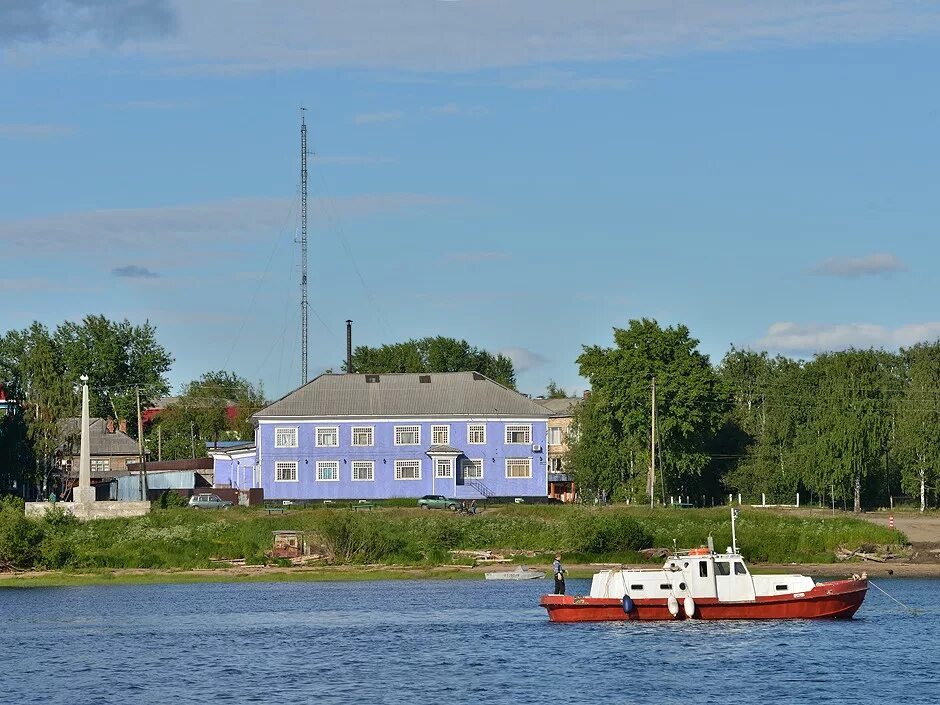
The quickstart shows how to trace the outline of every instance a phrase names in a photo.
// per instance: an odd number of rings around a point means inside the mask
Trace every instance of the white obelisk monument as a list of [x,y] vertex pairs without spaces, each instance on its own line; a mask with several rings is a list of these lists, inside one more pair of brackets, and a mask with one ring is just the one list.
[[96,490],[91,486],[90,469],[90,426],[88,375],[81,375],[81,381],[83,382],[82,395],[81,433],[80,454],[79,477],[78,485],[73,488],[73,502],[81,504],[96,502]]

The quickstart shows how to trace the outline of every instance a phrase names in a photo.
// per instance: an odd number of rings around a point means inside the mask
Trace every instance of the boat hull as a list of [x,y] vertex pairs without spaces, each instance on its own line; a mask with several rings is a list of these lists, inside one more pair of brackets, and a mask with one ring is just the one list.
[[[853,579],[818,584],[809,592],[759,597],[754,602],[721,602],[714,598],[700,598],[695,600],[695,609],[691,619],[714,620],[822,619],[847,619],[852,617],[862,604],[868,589],[868,579]],[[633,599],[633,609],[626,613],[622,600],[614,598],[599,598],[556,595],[543,595],[539,604],[546,608],[551,622],[647,621],[687,619],[680,599],[678,613],[675,617],[669,611],[667,598]]]

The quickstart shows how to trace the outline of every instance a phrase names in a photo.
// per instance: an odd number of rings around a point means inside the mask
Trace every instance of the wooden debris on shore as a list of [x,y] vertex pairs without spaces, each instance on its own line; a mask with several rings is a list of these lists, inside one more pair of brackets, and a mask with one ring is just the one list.
[[637,552],[639,553],[648,559],[658,559],[667,558],[671,553],[670,549],[664,548],[650,548],[646,549],[643,549]]
[[877,546],[870,544],[863,544],[854,550],[843,547],[836,548],[835,555],[837,560],[844,561],[851,560],[855,558],[859,558],[863,560],[872,562],[885,563],[889,561],[910,557],[910,552],[902,550],[898,551],[892,550],[897,547],[887,546]]
[[500,563],[510,563],[512,560],[490,550],[451,550],[450,552],[454,558],[468,558],[473,559],[475,565],[486,565]]

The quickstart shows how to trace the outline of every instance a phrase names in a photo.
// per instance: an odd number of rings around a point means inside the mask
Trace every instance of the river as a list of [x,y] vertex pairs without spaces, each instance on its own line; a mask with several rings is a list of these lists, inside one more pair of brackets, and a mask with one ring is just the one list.
[[[621,703],[669,705],[707,703],[940,703],[939,580],[883,579],[876,582],[900,600],[924,611],[914,616],[873,589],[854,620],[817,622],[715,622],[551,624],[537,604],[539,594],[550,586],[549,581],[434,581],[229,583],[0,589],[0,703],[42,705],[237,703],[413,703],[418,704]],[[569,593],[585,593],[589,581],[570,580]]]

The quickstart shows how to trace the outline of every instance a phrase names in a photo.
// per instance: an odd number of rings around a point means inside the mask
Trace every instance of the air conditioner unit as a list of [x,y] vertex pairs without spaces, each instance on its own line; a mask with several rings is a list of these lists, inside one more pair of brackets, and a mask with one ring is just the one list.
[[542,451],[542,446],[541,446],[537,444],[533,444],[532,447],[532,452],[537,453],[541,453]]

